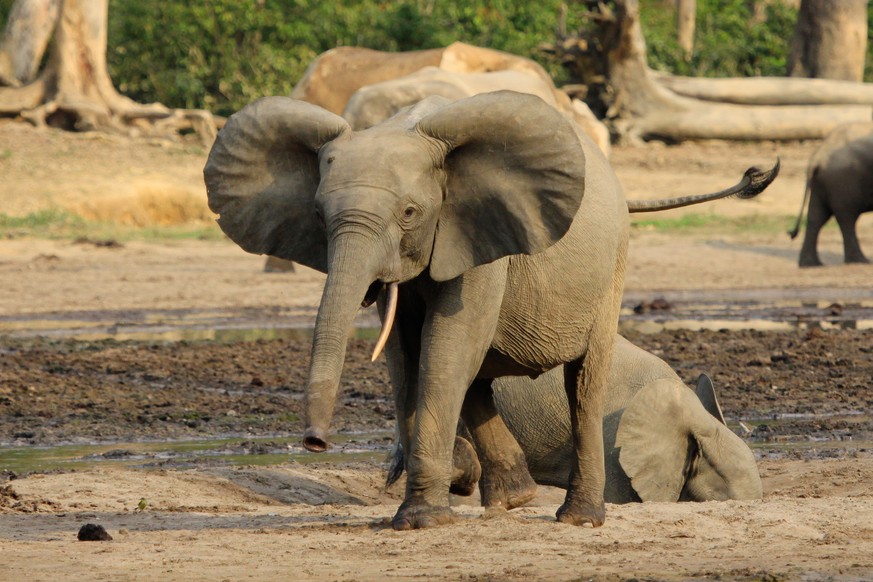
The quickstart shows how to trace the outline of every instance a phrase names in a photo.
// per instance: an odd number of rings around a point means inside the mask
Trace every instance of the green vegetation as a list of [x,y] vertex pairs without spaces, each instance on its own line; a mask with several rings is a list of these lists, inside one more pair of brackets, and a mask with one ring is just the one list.
[[704,214],[690,213],[682,216],[660,219],[647,219],[631,218],[632,232],[652,231],[661,233],[682,234],[698,234],[755,233],[766,234],[787,232],[793,227],[796,217],[792,216],[778,216],[758,215],[731,217],[715,214]]
[[653,68],[680,75],[717,77],[784,76],[787,66],[787,58],[797,16],[796,11],[778,2],[767,4],[764,20],[756,22],[749,2],[745,0],[698,0],[694,53],[689,61],[685,61],[676,39],[675,18],[671,2],[641,2],[641,20],[647,43],[649,65]]
[[0,212],[0,238],[35,237],[49,239],[73,240],[80,239],[97,244],[109,244],[134,240],[145,241],[158,241],[191,239],[206,240],[222,240],[224,236],[217,225],[213,223],[141,227],[128,226],[115,223],[90,221],[60,208],[39,211],[20,217],[9,216]]
[[[537,49],[540,44],[554,41],[562,0],[545,0],[535,3],[516,0],[346,0],[340,3],[311,0],[212,0],[208,2],[109,0],[109,47],[107,56],[111,75],[121,91],[139,102],[161,102],[172,107],[203,108],[226,115],[259,96],[288,94],[316,54],[337,46],[354,45],[386,50],[410,50],[440,47],[458,40],[534,58],[546,67],[559,83],[565,80],[564,69]],[[685,75],[722,77],[784,74],[797,11],[779,2],[768,3],[763,20],[755,21],[749,0],[697,0],[696,51],[686,63],[676,42],[673,0],[646,0],[641,3],[641,20],[648,47],[650,65],[657,69]],[[571,3],[566,25],[571,31],[586,25],[582,2]],[[868,44],[867,79],[873,81],[873,41]],[[14,0],[0,0],[0,20],[4,20]],[[870,30],[873,34],[873,3],[870,4]]]

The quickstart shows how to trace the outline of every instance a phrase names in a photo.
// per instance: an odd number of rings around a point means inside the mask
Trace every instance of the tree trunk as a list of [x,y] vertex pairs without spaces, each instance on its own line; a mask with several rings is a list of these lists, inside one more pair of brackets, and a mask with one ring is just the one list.
[[[45,68],[37,79],[21,87],[0,87],[0,115],[18,115],[38,126],[50,125],[66,129],[128,131],[164,133],[190,128],[198,132],[205,146],[211,145],[216,135],[216,125],[209,112],[171,110],[159,104],[141,105],[120,94],[115,90],[108,73],[106,59],[108,19],[108,0],[59,0],[59,10],[54,27],[54,42]],[[6,29],[15,31],[22,28],[12,20],[12,13]],[[36,29],[24,23],[24,31]],[[38,63],[42,57],[41,53],[33,58]]]
[[867,39],[867,0],[802,0],[789,56],[788,75],[792,77],[820,78],[853,81],[862,81]]
[[772,139],[811,139],[823,137],[833,128],[842,123],[869,120],[873,110],[866,100],[855,106],[758,106],[706,101],[681,95],[669,88],[671,78],[657,75],[647,66],[645,41],[639,24],[639,0],[586,0],[590,15],[589,20],[597,25],[591,30],[584,30],[576,37],[560,39],[559,43],[548,48],[570,67],[572,72],[589,89],[586,98],[591,109],[610,123],[615,134],[628,139],[665,139],[673,142],[688,139],[728,139],[749,140]]
[[696,7],[696,0],[676,0],[676,13],[677,35],[678,44],[683,51],[685,60],[690,62],[693,52],[695,29]]
[[17,86],[33,81],[57,20],[61,0],[17,0],[9,13],[0,48],[0,85]]

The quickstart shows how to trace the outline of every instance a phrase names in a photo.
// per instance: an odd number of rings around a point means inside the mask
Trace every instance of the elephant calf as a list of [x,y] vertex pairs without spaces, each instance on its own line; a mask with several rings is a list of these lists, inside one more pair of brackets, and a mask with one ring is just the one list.
[[856,233],[856,223],[860,213],[873,211],[873,122],[842,125],[831,132],[812,156],[809,163],[804,198],[796,225],[789,233],[792,239],[797,236],[804,208],[809,198],[807,228],[799,258],[799,267],[822,266],[817,251],[817,243],[820,230],[831,217],[835,217],[840,228],[844,244],[844,259],[846,263],[870,263],[862,252]]
[[[762,486],[752,450],[726,426],[710,379],[702,374],[695,391],[686,386],[666,362],[616,335],[603,421],[606,474],[605,501],[613,503],[640,501],[695,501],[762,498]],[[531,499],[535,490],[520,459],[512,460],[513,437],[520,446],[530,475],[537,484],[566,488],[573,455],[570,416],[563,384],[563,369],[558,367],[534,380],[527,377],[506,377],[494,381],[493,403],[512,435],[502,434],[496,419],[468,419],[478,424],[470,427],[473,441],[488,457],[481,457],[481,483],[483,504],[513,508]],[[461,436],[456,444],[453,492],[470,494],[480,474],[479,462]]]

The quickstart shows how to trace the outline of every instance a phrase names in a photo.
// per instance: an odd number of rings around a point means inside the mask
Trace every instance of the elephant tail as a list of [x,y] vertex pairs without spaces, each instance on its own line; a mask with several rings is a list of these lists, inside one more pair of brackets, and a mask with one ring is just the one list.
[[404,452],[402,447],[398,442],[388,456],[387,463],[386,488],[396,483],[403,473],[405,465],[404,456]]
[[778,157],[775,165],[769,170],[761,170],[755,167],[749,168],[745,173],[741,181],[732,187],[713,193],[655,200],[627,200],[628,211],[632,213],[651,212],[672,209],[730,197],[745,199],[753,198],[762,192],[777,177],[780,167],[780,161]]
[[805,208],[809,199],[811,188],[811,182],[816,173],[818,168],[814,166],[808,174],[803,199],[797,220],[792,230],[788,231],[788,234],[792,240],[798,235],[804,211]]

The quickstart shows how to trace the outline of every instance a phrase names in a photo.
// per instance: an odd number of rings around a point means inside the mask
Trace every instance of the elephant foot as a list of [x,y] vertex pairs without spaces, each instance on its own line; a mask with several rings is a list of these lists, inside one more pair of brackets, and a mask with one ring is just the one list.
[[846,264],[869,264],[871,261],[864,256],[858,257],[848,257],[844,260]]
[[452,482],[450,488],[450,493],[461,496],[468,496],[472,495],[481,476],[482,472],[480,463],[475,450],[470,442],[460,436],[456,437],[453,453],[453,467]]
[[563,505],[557,511],[556,516],[558,522],[579,526],[589,525],[596,528],[602,526],[605,520],[605,505],[601,502],[600,504],[582,503],[572,503],[566,500]]
[[798,264],[800,268],[815,267],[820,267],[824,264],[816,257],[805,257],[801,256],[799,260]]
[[458,517],[449,507],[435,506],[423,502],[403,501],[392,521],[393,530],[402,531],[434,527],[453,523],[457,521]]
[[523,457],[508,466],[502,464],[486,464],[483,468],[483,473],[480,488],[483,506],[487,508],[500,507],[509,510],[522,506],[532,500],[536,494],[537,486],[527,470],[526,462]]

